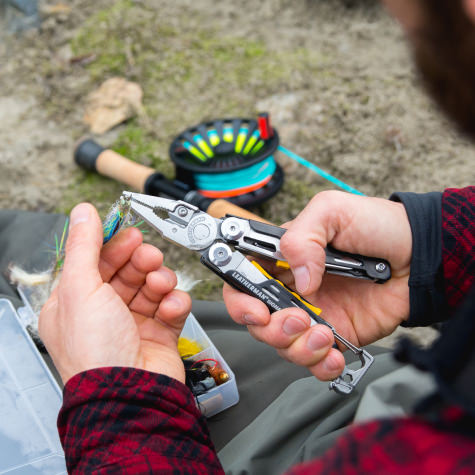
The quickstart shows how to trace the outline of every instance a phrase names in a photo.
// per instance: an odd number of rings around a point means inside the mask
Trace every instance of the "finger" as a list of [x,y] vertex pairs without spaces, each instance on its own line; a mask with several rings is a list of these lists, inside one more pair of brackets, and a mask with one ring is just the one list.
[[318,324],[313,326],[303,333],[297,338],[286,348],[279,351],[280,355],[297,365],[310,367],[315,365],[322,361],[328,354],[334,342],[333,334],[327,326]]
[[[298,216],[289,224],[288,230],[281,239],[281,250],[291,268],[295,278],[295,284],[298,292],[303,295],[309,295],[319,289],[325,269],[325,249],[340,230],[348,227],[351,217],[348,211],[347,194],[340,192],[328,191],[317,194]],[[351,197],[356,200],[359,197]]]
[[126,264],[135,250],[142,242],[142,233],[136,228],[132,227],[122,231],[107,243],[103,247],[100,255],[99,266],[99,271],[104,282],[109,282],[116,272]]
[[237,323],[244,325],[266,325],[270,319],[270,313],[266,305],[262,302],[255,298],[236,290],[227,284],[223,285],[223,297],[228,311],[232,319]]
[[177,339],[181,332],[185,323],[187,317],[191,310],[191,298],[186,292],[179,290],[173,290],[164,296],[161,302],[154,318],[174,329]]
[[301,309],[293,308],[289,308],[273,313],[267,325],[249,325],[248,329],[250,333],[254,338],[278,349],[288,348],[297,338],[305,333],[310,327],[311,320],[308,314]]
[[147,274],[156,270],[160,267],[163,261],[163,254],[155,247],[149,244],[142,244],[134,250],[130,259],[111,279],[110,284],[128,306],[144,283],[146,279]]
[[149,273],[146,277],[145,285],[141,287],[129,305],[130,310],[141,314],[150,318],[154,316],[159,304],[165,295],[173,290],[177,284],[177,279],[175,273],[166,267],[161,267],[159,270]]
[[102,226],[101,221],[95,209],[92,205],[85,203],[81,203],[71,211],[69,232],[65,252],[65,258],[60,286],[62,291],[67,295],[75,296],[80,295],[88,295],[98,288],[102,282],[98,268],[99,256],[102,245]]
[[331,348],[324,358],[319,362],[313,366],[309,367],[310,372],[316,377],[320,380],[325,381],[329,381],[334,379],[338,377],[343,371],[345,367],[345,362],[343,354],[338,350],[334,348]]
[[186,320],[191,310],[191,298],[185,292],[178,290],[177,289],[164,296],[153,319],[145,317],[140,314],[134,314],[135,319],[139,329],[140,336],[144,345],[146,345],[150,342],[168,346],[176,351],[178,339]]
[[[312,293],[319,289],[325,269],[325,254],[324,247],[315,238],[308,226],[304,222],[294,227],[285,233],[281,240],[281,250],[291,268],[297,292],[304,296]],[[287,281],[292,280],[287,277]]]
[[270,260],[266,259],[262,259],[253,257],[252,260],[257,262],[273,277],[277,279],[286,285],[292,285],[294,282],[294,277],[292,271],[288,267]]
[[49,311],[50,307],[57,305],[58,301],[58,288],[57,286],[53,288],[53,289],[47,300],[43,306],[41,310],[42,311]]
[[290,269],[286,270],[281,269],[273,273],[269,272],[271,276],[275,278],[284,284],[285,286],[294,288],[295,290],[295,281],[294,276],[291,270]]

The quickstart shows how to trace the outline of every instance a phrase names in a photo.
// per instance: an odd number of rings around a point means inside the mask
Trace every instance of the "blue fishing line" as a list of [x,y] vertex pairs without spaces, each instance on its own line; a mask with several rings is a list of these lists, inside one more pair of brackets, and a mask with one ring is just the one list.
[[365,196],[363,193],[345,183],[326,172],[312,163],[308,161],[291,151],[280,145],[279,144],[278,150],[297,162],[318,174],[319,175],[344,190],[357,195]]
[[272,155],[268,158],[245,169],[217,174],[205,174],[195,173],[194,176],[198,189],[214,191],[222,191],[250,186],[263,180],[276,172],[276,164]]

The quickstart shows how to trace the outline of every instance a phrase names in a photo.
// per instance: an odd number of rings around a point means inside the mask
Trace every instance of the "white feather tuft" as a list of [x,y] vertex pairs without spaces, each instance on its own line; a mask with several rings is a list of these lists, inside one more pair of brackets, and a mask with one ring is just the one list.
[[187,292],[191,291],[201,280],[194,280],[193,277],[181,271],[175,271],[177,278],[177,284],[176,289],[181,290]]
[[52,275],[51,271],[48,271],[36,273],[31,273],[26,271],[15,265],[9,265],[9,278],[12,283],[16,285],[21,285],[29,287],[39,285],[46,284],[51,281]]

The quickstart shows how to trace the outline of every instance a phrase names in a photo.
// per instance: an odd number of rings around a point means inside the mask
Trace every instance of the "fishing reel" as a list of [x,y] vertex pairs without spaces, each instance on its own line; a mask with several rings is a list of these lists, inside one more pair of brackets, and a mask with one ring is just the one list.
[[169,153],[176,169],[176,180],[196,190],[206,198],[215,199],[223,198],[241,207],[245,208],[258,205],[274,196],[282,186],[284,179],[283,171],[273,158],[279,144],[278,132],[271,127],[268,114],[260,114],[258,119],[234,118],[217,119],[198,124],[183,131],[172,142]]

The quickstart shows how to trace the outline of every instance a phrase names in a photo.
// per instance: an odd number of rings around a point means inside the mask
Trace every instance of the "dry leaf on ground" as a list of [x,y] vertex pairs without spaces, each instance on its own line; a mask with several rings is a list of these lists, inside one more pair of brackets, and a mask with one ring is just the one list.
[[143,93],[141,87],[137,83],[131,82],[119,77],[115,77],[107,80],[95,91],[89,94],[84,118],[84,122],[89,125],[92,133],[101,134],[107,131],[138,113],[142,111],[142,99]]

